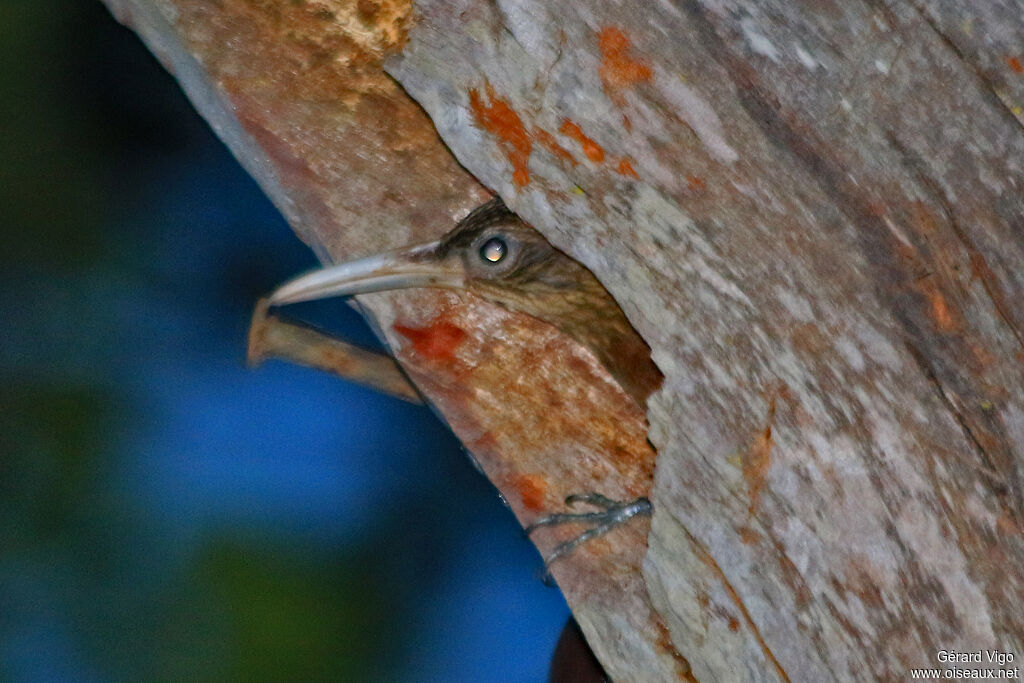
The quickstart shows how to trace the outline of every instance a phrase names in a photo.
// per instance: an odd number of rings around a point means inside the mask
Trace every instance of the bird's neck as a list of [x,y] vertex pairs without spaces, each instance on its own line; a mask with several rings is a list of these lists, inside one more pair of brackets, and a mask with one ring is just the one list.
[[[646,409],[646,399],[660,387],[663,377],[651,358],[650,348],[631,325],[617,305],[591,307],[575,306],[571,314],[554,315],[548,320],[546,315],[537,316],[561,329],[592,351],[609,373],[636,402],[641,409]],[[568,325],[565,320],[572,320]]]

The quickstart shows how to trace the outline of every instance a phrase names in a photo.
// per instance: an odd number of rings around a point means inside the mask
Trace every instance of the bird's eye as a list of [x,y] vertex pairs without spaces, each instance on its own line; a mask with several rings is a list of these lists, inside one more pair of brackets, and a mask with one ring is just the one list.
[[507,243],[502,239],[498,237],[492,237],[482,244],[479,251],[480,257],[485,261],[491,263],[498,263],[505,259],[509,251]]

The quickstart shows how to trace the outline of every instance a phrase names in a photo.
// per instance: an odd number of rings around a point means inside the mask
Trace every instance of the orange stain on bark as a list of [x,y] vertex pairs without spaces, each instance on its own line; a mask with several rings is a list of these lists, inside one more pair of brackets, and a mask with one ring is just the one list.
[[634,169],[629,158],[627,157],[621,159],[616,170],[619,174],[639,179],[638,175]]
[[689,187],[692,191],[701,192],[706,189],[706,182],[700,177],[693,175],[688,175],[686,179]]
[[750,527],[744,526],[737,528],[741,542],[745,545],[755,544],[760,542],[760,535]]
[[506,101],[497,96],[492,86],[488,83],[486,87],[487,98],[491,104],[485,104],[478,91],[474,88],[469,91],[471,109],[479,126],[496,136],[501,147],[513,168],[513,182],[520,187],[525,186],[529,181],[528,161],[532,150],[532,142],[519,116]]
[[615,27],[604,27],[598,35],[598,45],[602,58],[599,68],[599,74],[607,92],[620,89],[651,80],[653,73],[648,63],[631,55],[630,50],[631,41],[621,30]]
[[931,316],[938,326],[944,332],[955,332],[958,327],[945,298],[938,289],[930,289],[925,293],[929,300],[931,312]]
[[1015,73],[1020,74],[1024,74],[1024,65],[1019,57],[1015,56],[1009,56],[1004,59],[1009,66]]
[[[786,683],[790,683],[790,679],[765,641],[757,625],[752,618],[749,611],[723,570],[706,548],[687,532],[686,532],[694,547],[698,558],[715,574],[720,584],[739,611],[748,629],[761,647],[763,654],[770,664],[772,664],[778,677]],[[698,594],[698,602],[706,610],[709,600],[705,594]]]
[[559,144],[553,135],[542,129],[536,129],[534,132],[535,139],[558,158],[568,163],[572,166],[578,165],[578,163],[569,151]]
[[759,507],[761,491],[766,481],[768,471],[771,463],[772,435],[772,423],[774,419],[776,404],[776,399],[773,395],[769,404],[769,414],[766,427],[754,445],[742,459],[742,470],[744,478],[747,482],[750,496],[749,514],[754,515]]
[[755,515],[760,503],[760,493],[765,483],[770,464],[770,456],[772,444],[771,429],[770,425],[764,429],[763,435],[758,440],[751,452],[743,460],[743,475],[747,481],[750,498],[749,513]]
[[548,484],[546,480],[539,475],[531,474],[518,475],[513,481],[512,484],[519,494],[524,506],[531,511],[540,511],[544,509],[547,495]]
[[[915,280],[913,288],[927,300],[928,314],[940,331],[947,333],[956,333],[961,328],[961,318],[955,302],[948,301],[943,287],[935,273],[930,272]],[[917,201],[912,204],[912,214],[914,224],[926,239],[937,232],[938,228],[936,219],[923,202]],[[917,256],[912,247],[904,245],[897,250],[905,259],[914,260]]]
[[416,353],[428,359],[438,361],[449,361],[453,359],[455,351],[468,334],[464,330],[446,321],[434,323],[423,328],[413,328],[397,324],[393,325],[395,330],[410,341]]
[[671,639],[671,636],[666,626],[659,620],[654,624],[658,632],[656,643],[659,649],[673,658],[676,666],[676,677],[680,680],[688,682],[696,683],[696,678],[693,676],[691,667],[687,659],[677,651]]
[[601,163],[604,159],[604,149],[594,141],[585,135],[580,127],[575,123],[568,119],[564,119],[559,131],[579,142],[584,153],[587,158],[596,163]]

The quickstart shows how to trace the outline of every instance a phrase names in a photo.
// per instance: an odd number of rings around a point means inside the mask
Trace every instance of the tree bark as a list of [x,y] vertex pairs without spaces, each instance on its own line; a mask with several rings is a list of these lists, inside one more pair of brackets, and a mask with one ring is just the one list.
[[[138,31],[303,237],[325,258],[347,258],[441,234],[492,187],[517,213],[597,274],[650,345],[666,382],[649,403],[650,440],[658,451],[649,546],[639,580],[648,596],[639,601],[592,594],[615,584],[614,568],[558,578],[600,659],[617,679],[658,680],[690,675],[699,680],[866,680],[907,678],[911,667],[939,667],[938,652],[993,650],[1024,656],[1024,497],[1024,5],[1018,0],[860,0],[663,0],[644,4],[460,0],[264,3],[239,0],[106,0],[116,15]],[[496,481],[522,520],[529,512],[522,479],[502,474],[536,444],[508,428],[542,391],[571,391],[603,381],[594,360],[538,321],[462,297],[424,291],[360,297],[402,364]],[[567,412],[548,416],[547,455],[559,461],[546,501],[587,482],[570,464],[580,448],[608,448],[607,441],[586,442],[587,419]],[[628,413],[612,389],[586,404],[604,416]],[[643,438],[642,420],[609,418],[632,444]]]

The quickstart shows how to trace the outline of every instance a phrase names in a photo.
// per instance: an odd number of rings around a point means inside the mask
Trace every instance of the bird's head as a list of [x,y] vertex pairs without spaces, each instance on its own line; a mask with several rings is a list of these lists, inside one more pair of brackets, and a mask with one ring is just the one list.
[[[616,302],[589,270],[551,245],[541,234],[520,219],[497,198],[475,209],[440,240],[408,247],[320,269],[285,283],[270,296],[271,306],[336,296],[344,296],[405,288],[430,287],[472,292],[483,298],[550,323],[589,347],[630,392],[644,399],[661,379],[649,358],[649,350],[630,325]],[[623,372],[638,374],[637,362],[644,365],[639,382],[633,377],[618,377]]]

